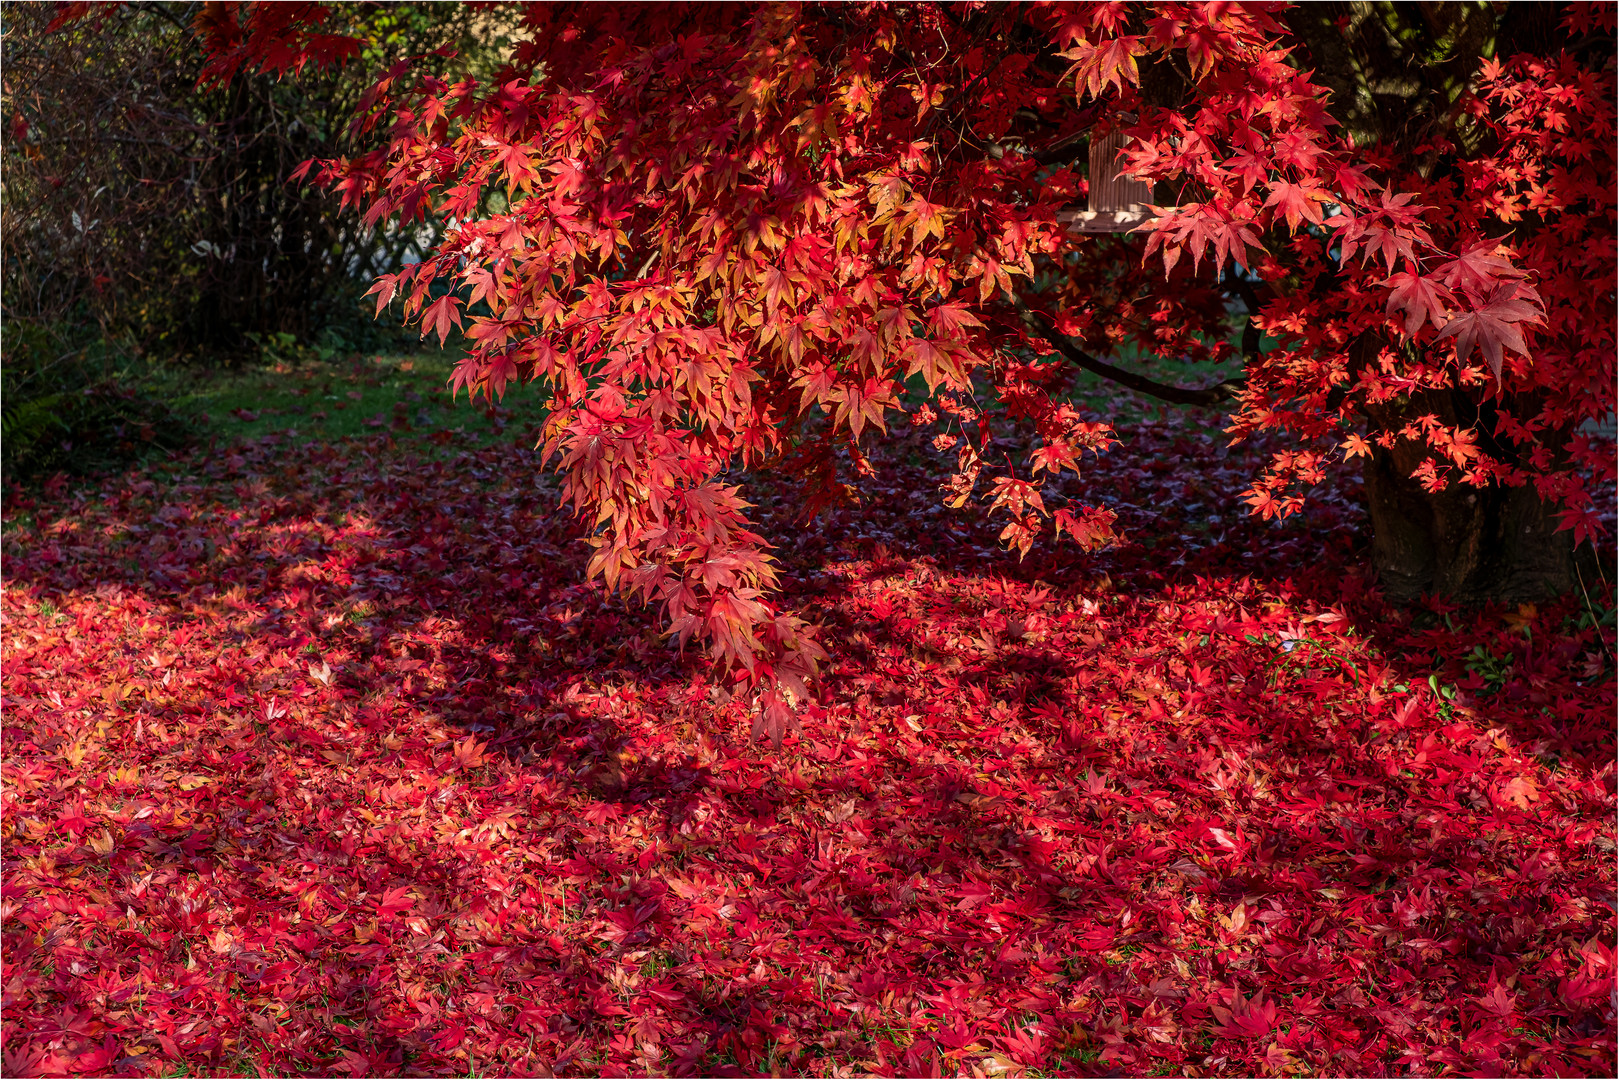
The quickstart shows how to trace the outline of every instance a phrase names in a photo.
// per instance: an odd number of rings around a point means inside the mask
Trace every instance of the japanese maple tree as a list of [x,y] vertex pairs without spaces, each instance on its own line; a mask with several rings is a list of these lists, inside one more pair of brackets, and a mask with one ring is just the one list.
[[[867,439],[899,422],[934,427],[955,468],[944,498],[1005,516],[1004,541],[1022,550],[1045,537],[1092,547],[1113,537],[1108,509],[1053,501],[1048,483],[1110,445],[1110,428],[1082,417],[1063,395],[1076,366],[1174,402],[1229,406],[1233,437],[1278,431],[1289,439],[1245,497],[1264,516],[1291,513],[1328,469],[1364,457],[1376,561],[1390,592],[1440,591],[1466,599],[1535,597],[1574,585],[1577,545],[1594,536],[1593,486],[1612,476],[1612,457],[1587,430],[1615,407],[1614,8],[1580,3],[1558,12],[1445,5],[1406,27],[1392,5],[1111,4],[524,5],[526,39],[498,80],[480,86],[438,54],[384,72],[356,124],[389,137],[381,150],[305,166],[373,224],[437,217],[447,228],[435,256],[376,281],[378,313],[394,302],[442,343],[458,328],[470,344],[453,384],[490,400],[531,381],[546,392],[546,439],[568,500],[593,527],[591,573],[660,609],[680,641],[702,640],[719,666],[763,685],[779,722],[778,686],[800,696],[822,653],[806,624],[771,601],[778,574],[736,476],[761,469],[800,485],[806,512],[858,492]],[[314,53],[342,55],[312,4],[215,10],[204,29],[217,77],[253,64],[291,72]],[[1153,188],[1153,216],[1131,235],[1078,235],[1064,212],[1086,204],[1089,141],[1113,130],[1124,136],[1116,167]],[[1127,370],[1138,356],[1242,361],[1241,375],[1211,387],[1172,387]],[[990,449],[1010,424],[1031,432],[1025,461]]]

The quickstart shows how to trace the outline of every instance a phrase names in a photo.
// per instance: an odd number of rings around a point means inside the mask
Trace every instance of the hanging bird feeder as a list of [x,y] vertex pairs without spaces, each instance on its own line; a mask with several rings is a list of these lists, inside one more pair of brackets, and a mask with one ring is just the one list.
[[1089,192],[1087,210],[1060,211],[1057,218],[1073,233],[1122,233],[1130,231],[1155,217],[1149,205],[1152,200],[1151,185],[1120,173],[1117,157],[1128,139],[1121,128],[1091,139],[1089,150]]

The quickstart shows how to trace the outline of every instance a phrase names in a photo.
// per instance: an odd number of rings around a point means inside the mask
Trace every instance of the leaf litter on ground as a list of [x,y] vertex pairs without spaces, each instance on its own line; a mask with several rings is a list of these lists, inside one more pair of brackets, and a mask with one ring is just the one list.
[[582,583],[583,546],[526,446],[444,446],[430,459],[384,432],[324,445],[277,433],[40,502],[8,500],[4,541],[4,1070],[8,1075],[375,1074],[977,1075],[1611,1074],[1614,1062],[1614,673],[1585,600],[1485,612],[1386,606],[1365,574],[1352,485],[1321,490],[1301,515],[1265,524],[1234,500],[1264,447],[1229,448],[1195,417],[1145,418],[1087,471],[1085,492],[1117,511],[1129,541],[1103,553],[1003,554],[988,523],[938,506],[939,479],[913,434],[875,457],[863,504],[793,524],[791,498],[756,476],[752,496],[778,539],[792,604],[820,621],[833,661],[781,748],[749,739],[752,705],[710,686],[700,661],[674,654],[647,616]]

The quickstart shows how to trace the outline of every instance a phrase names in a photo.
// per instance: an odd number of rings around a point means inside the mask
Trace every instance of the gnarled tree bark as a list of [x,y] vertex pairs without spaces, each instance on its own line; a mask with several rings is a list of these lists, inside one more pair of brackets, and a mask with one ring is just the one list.
[[[1364,471],[1365,501],[1371,525],[1373,563],[1387,597],[1407,601],[1429,592],[1472,605],[1492,601],[1512,603],[1543,600],[1575,590],[1579,582],[1572,533],[1557,531],[1558,518],[1553,507],[1540,499],[1533,486],[1477,488],[1456,482],[1439,492],[1428,492],[1410,474],[1427,455],[1415,440],[1401,440],[1392,449],[1376,448]],[[1581,555],[1588,562],[1593,558],[1588,543]]]

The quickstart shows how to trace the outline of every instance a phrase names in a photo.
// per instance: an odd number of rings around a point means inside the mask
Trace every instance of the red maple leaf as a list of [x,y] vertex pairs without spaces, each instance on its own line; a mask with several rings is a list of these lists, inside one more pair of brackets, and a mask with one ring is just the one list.
[[1295,231],[1302,220],[1307,220],[1319,226],[1323,220],[1321,204],[1331,201],[1332,196],[1318,188],[1282,181],[1271,184],[1271,192],[1264,205],[1268,208],[1274,207],[1287,221],[1290,231]]
[[1069,73],[1075,78],[1076,92],[1087,92],[1093,97],[1099,96],[1103,87],[1111,83],[1121,92],[1127,84],[1132,85],[1139,83],[1139,70],[1135,57],[1145,54],[1149,50],[1140,36],[1125,35],[1094,45],[1082,40],[1070,50],[1059,55],[1075,62]]
[[1404,331],[1408,337],[1415,335],[1425,321],[1431,321],[1436,328],[1444,327],[1449,307],[1455,300],[1454,294],[1435,277],[1402,271],[1386,279],[1383,284],[1392,288],[1386,309],[1391,316],[1397,311],[1404,312]]
[[1479,292],[1495,288],[1503,279],[1519,279],[1525,273],[1499,252],[1501,247],[1497,241],[1487,240],[1439,266],[1439,273],[1447,286]]
[[1275,1026],[1278,1014],[1274,1004],[1266,999],[1262,990],[1250,998],[1244,998],[1238,991],[1232,990],[1226,1005],[1210,1005],[1210,1011],[1221,1025],[1216,1029],[1218,1034],[1235,1038],[1258,1038],[1268,1035]]
[[1476,345],[1483,354],[1493,374],[1499,380],[1503,366],[1505,350],[1510,350],[1526,357],[1530,355],[1519,324],[1543,322],[1542,312],[1534,302],[1539,297],[1528,287],[1516,281],[1499,284],[1482,306],[1458,313],[1439,331],[1439,339],[1454,337],[1456,355],[1459,362],[1465,363]]
[[[459,312],[460,300],[452,294],[447,293],[426,307],[421,316],[424,336],[429,330],[438,332],[442,346],[446,341],[452,326],[459,329],[463,323]],[[379,295],[379,304],[383,301]]]

